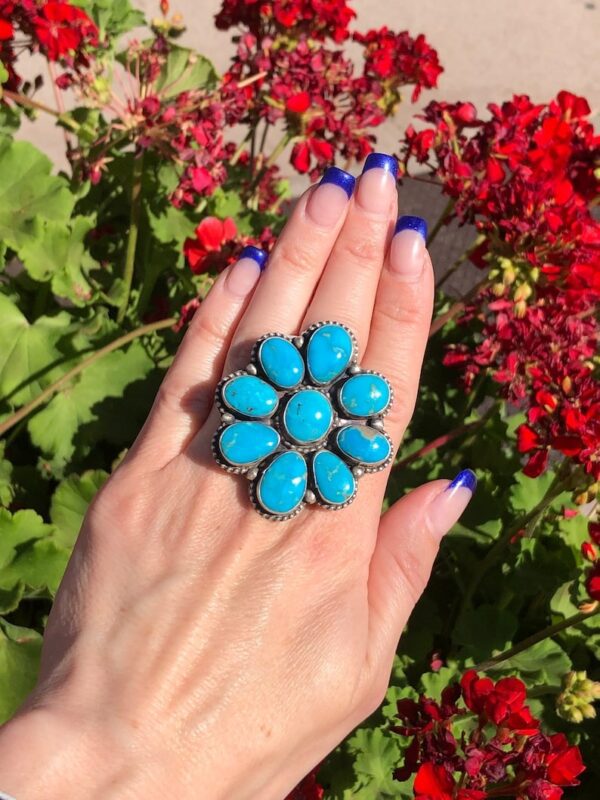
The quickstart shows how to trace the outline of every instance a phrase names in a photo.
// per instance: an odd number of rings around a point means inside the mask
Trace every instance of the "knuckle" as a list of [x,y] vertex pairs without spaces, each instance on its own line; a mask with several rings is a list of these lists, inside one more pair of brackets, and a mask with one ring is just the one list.
[[390,555],[392,559],[400,577],[399,585],[401,589],[408,597],[413,606],[416,604],[423,592],[429,576],[429,572],[421,555],[407,548],[403,549],[394,549]]
[[[199,341],[202,346],[210,350],[214,350],[221,346],[227,334],[227,326],[224,316],[216,314],[197,314],[190,332],[194,340]],[[199,353],[201,359],[204,353]]]
[[383,258],[383,243],[384,239],[373,232],[368,235],[361,231],[360,236],[358,233],[347,236],[341,243],[340,247],[344,256],[350,257],[355,264],[359,267],[363,265],[371,267],[375,263],[381,262]]
[[404,330],[419,328],[425,325],[427,319],[422,306],[418,301],[413,302],[399,292],[390,291],[379,295],[374,311],[372,321],[372,331],[388,336],[391,330],[396,336],[400,325]]
[[315,248],[306,242],[297,241],[292,245],[285,242],[281,243],[277,253],[276,263],[275,268],[279,269],[283,268],[295,275],[306,276],[313,275],[317,266],[320,266],[321,260]]

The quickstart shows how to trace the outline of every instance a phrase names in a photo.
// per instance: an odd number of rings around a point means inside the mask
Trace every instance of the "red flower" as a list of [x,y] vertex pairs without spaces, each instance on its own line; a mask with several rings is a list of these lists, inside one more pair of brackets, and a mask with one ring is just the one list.
[[587,560],[592,562],[596,561],[597,557],[597,553],[596,549],[592,543],[586,541],[581,544],[581,551],[583,558]]
[[290,96],[286,101],[286,108],[289,112],[303,114],[310,106],[310,96],[308,92],[304,91],[305,92],[299,92]]
[[57,61],[75,51],[84,44],[98,45],[98,30],[96,26],[83,10],[66,2],[46,2],[40,9],[34,20],[34,24],[37,37],[41,46],[50,60]]
[[600,546],[600,522],[588,522],[588,533],[591,539],[595,544]]
[[559,786],[573,786],[578,784],[577,776],[585,769],[578,746],[569,746],[568,742],[564,734],[559,733],[550,737],[550,741],[552,746],[552,750],[547,759],[547,776],[549,781]]
[[476,671],[472,670],[467,670],[461,679],[461,685],[464,702],[469,709],[479,714],[483,712],[485,705],[487,699],[494,689],[494,685],[492,680],[488,678],[479,678]]
[[0,40],[7,40],[12,38],[14,34],[14,30],[12,25],[9,21],[4,19],[0,19]]
[[593,601],[600,601],[600,561],[596,561],[590,571],[586,580],[586,587],[588,594]]
[[316,776],[317,772],[317,768],[307,775],[292,791],[284,800],[321,800],[324,796],[324,789],[318,784]]
[[415,797],[425,800],[452,800],[454,788],[454,780],[452,776],[444,767],[435,765],[431,763],[424,763],[419,768],[415,776],[414,787]]
[[184,244],[184,253],[192,271],[197,274],[226,266],[231,255],[230,249],[224,247],[232,242],[237,233],[235,222],[232,218],[221,220],[215,217],[205,217],[195,229],[195,239],[188,238]]

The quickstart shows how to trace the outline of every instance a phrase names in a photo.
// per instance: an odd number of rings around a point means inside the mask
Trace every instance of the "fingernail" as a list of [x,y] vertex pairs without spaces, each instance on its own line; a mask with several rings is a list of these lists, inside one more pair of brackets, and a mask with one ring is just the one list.
[[395,233],[390,248],[390,270],[398,276],[410,280],[417,280],[422,273],[425,259],[427,224],[425,220],[419,217],[406,215],[399,218],[396,224]]
[[229,271],[226,278],[226,285],[230,292],[237,296],[242,297],[246,296],[255,286],[265,265],[269,255],[264,251],[258,248],[251,246],[247,246],[241,251],[239,260],[230,267]]
[[398,172],[398,161],[392,156],[380,153],[371,153],[366,159],[356,193],[356,202],[365,210],[374,213],[387,213],[396,191],[396,180]]
[[440,540],[452,527],[458,520],[474,494],[478,480],[474,472],[468,469],[460,472],[453,481],[432,500],[427,512],[430,529],[434,535]]
[[306,208],[307,215],[315,222],[322,227],[333,227],[339,220],[345,209],[354,189],[355,179],[352,175],[336,167],[330,167],[325,171],[319,184],[310,195]]

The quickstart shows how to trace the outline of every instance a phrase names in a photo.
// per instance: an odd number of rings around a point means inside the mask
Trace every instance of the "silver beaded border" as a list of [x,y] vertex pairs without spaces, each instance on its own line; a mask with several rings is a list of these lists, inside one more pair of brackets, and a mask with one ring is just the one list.
[[[342,323],[332,320],[315,322],[297,336],[278,332],[266,333],[256,340],[252,348],[250,362],[247,367],[229,374],[220,381],[215,392],[215,404],[221,416],[221,424],[213,436],[211,447],[214,459],[219,466],[231,474],[245,475],[249,482],[249,496],[254,509],[264,518],[274,521],[285,521],[297,516],[306,506],[314,504],[328,510],[341,510],[352,503],[358,491],[358,481],[363,475],[384,470],[393,460],[393,444],[383,425],[383,418],[388,412],[394,401],[393,387],[385,375],[374,370],[362,369],[358,363],[358,342],[352,330]],[[349,466],[355,478],[354,493],[342,504],[327,504],[318,491],[314,477],[314,459],[319,452],[328,449],[343,460],[353,460],[337,446],[336,433],[358,420],[385,436],[390,445],[390,454],[384,462],[371,466],[360,463]],[[281,516],[267,511],[258,503],[257,494],[259,481],[276,457],[286,451],[296,451],[305,458],[307,467],[307,487],[304,498],[292,512]],[[299,445],[286,436],[283,420],[285,409],[293,393],[301,388],[318,390],[330,400],[333,412],[332,424],[320,442],[309,445]],[[252,465],[237,467],[224,460],[219,448],[219,439],[224,429],[235,421],[256,421],[273,428],[281,439],[275,451]],[[347,332],[352,342],[351,358],[345,370],[333,380],[326,383],[316,383],[309,372],[306,357],[309,340],[314,332],[327,325],[339,326]],[[224,401],[223,391],[229,380],[244,375],[252,375],[267,379],[279,396],[278,407],[267,417],[255,418],[239,413],[234,415]],[[337,410],[340,406],[339,394],[346,381],[357,374],[373,374],[386,381],[390,390],[390,399],[385,409],[378,415],[367,419],[346,413],[343,418]],[[259,348],[264,341],[273,337],[281,338],[291,343],[299,353],[304,366],[304,377],[293,388],[281,388],[267,377],[260,363]]]

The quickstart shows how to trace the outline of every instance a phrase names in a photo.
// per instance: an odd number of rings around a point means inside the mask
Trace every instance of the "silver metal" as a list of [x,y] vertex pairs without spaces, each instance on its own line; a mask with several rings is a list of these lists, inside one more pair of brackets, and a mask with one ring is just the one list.
[[[363,370],[357,362],[358,347],[356,338],[351,330],[341,323],[328,320],[314,324],[297,336],[275,332],[266,334],[258,339],[252,349],[251,360],[244,370],[239,370],[224,377],[217,387],[215,394],[215,404],[221,416],[221,424],[213,436],[212,447],[213,456],[218,465],[230,473],[244,475],[248,479],[251,504],[260,515],[270,520],[288,520],[299,514],[306,505],[318,505],[329,510],[337,510],[348,506],[353,500],[357,492],[358,480],[366,474],[385,469],[393,459],[391,441],[385,432],[383,417],[393,402],[393,391],[390,384],[390,403],[379,416],[370,418],[356,417],[341,409],[339,395],[344,384],[351,376],[364,373],[378,375],[389,384],[385,376],[370,370]],[[259,503],[257,495],[262,477],[269,466],[278,455],[287,451],[296,451],[306,460],[307,472],[307,488],[301,501],[289,514],[281,515],[270,512]],[[333,411],[333,419],[329,430],[319,441],[306,445],[293,441],[285,429],[283,420],[287,403],[296,392],[309,388],[323,393],[330,401]],[[306,361],[307,348],[312,334],[325,325],[338,325],[346,330],[352,341],[352,352],[350,362],[344,371],[333,380],[325,384],[318,384],[310,376]],[[241,466],[229,463],[220,451],[219,442],[223,430],[236,421],[256,421],[275,429],[280,437],[280,443],[274,451],[256,462]],[[275,389],[279,399],[277,407],[270,415],[259,418],[245,416],[225,403],[223,391],[229,380],[242,375],[258,375]],[[281,338],[290,342],[298,351],[305,365],[304,380],[290,390],[284,390],[270,381],[262,369],[258,356],[261,343],[271,337]],[[355,479],[354,493],[342,504],[328,504],[320,494],[316,483],[312,461],[321,450],[328,450],[334,453],[349,466]],[[375,429],[386,437],[390,443],[390,454],[384,463],[371,465],[354,460],[340,450],[336,443],[336,432],[347,425],[364,425]]]

